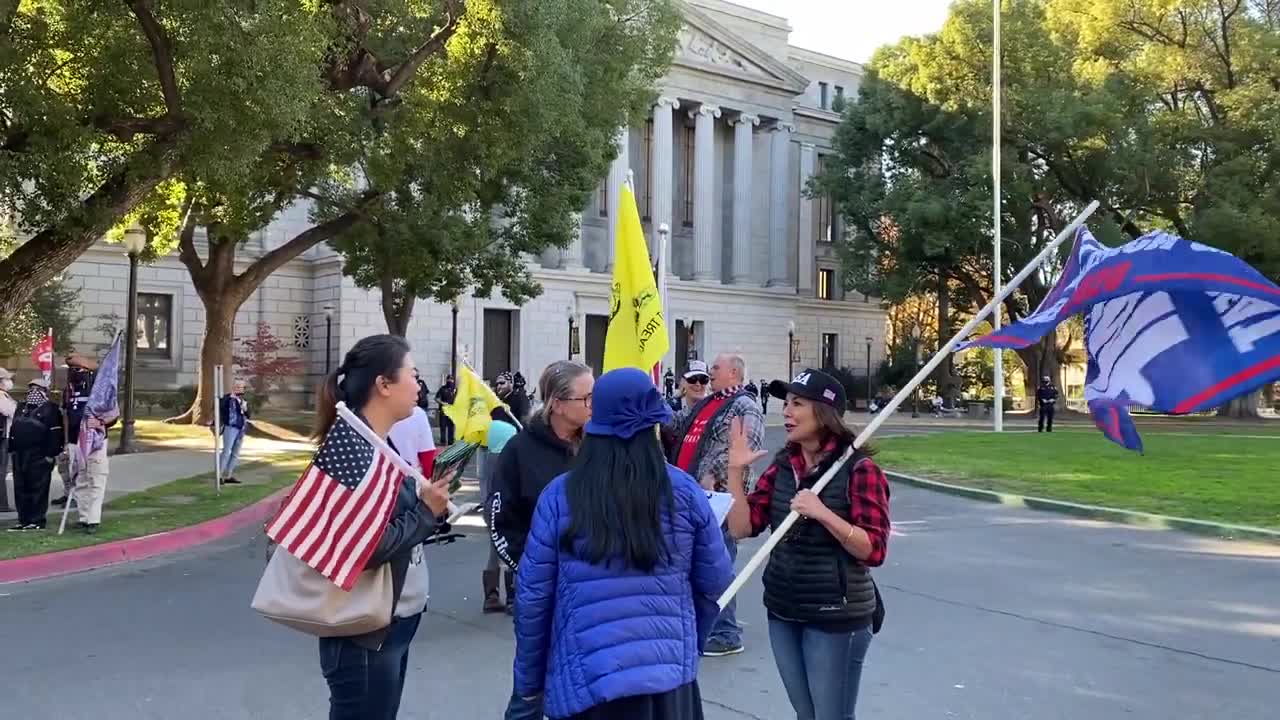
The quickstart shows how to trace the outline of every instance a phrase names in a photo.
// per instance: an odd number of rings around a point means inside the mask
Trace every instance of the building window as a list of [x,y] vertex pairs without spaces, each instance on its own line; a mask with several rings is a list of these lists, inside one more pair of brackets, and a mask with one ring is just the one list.
[[834,270],[830,269],[821,269],[818,271],[817,294],[818,299],[827,300],[833,300]]
[[821,336],[821,351],[822,367],[826,369],[833,369],[838,368],[837,360],[838,335],[833,333],[823,333]]
[[836,112],[841,112],[844,110],[846,102],[845,93],[845,89],[841,86],[836,85],[835,88],[835,96],[832,102],[831,109]]
[[308,349],[310,346],[311,334],[311,321],[309,316],[305,315],[299,315],[294,317],[293,326],[294,345],[299,349]]
[[599,217],[608,217],[608,196],[609,184],[607,178],[601,181],[598,192],[597,201]]
[[136,335],[135,341],[138,352],[146,356],[170,357],[171,347],[172,296],[163,294],[139,293],[137,300]]
[[819,96],[820,108],[824,110],[829,109],[829,104],[830,100],[829,93],[829,85],[825,82],[819,82]]
[[683,127],[681,144],[682,160],[682,171],[684,186],[684,196],[682,216],[683,226],[692,228],[694,217],[694,201],[695,189],[694,185],[695,165],[695,128],[687,125]]
[[[816,204],[814,216],[814,234],[818,242],[831,243],[835,238],[835,215],[834,204],[829,194],[823,193],[815,197]],[[816,175],[820,177],[825,175],[826,171],[825,164],[825,156],[819,154],[816,160]]]
[[652,118],[645,123],[642,132],[642,141],[640,162],[641,166],[638,179],[642,189],[640,200],[640,213],[643,220],[647,221],[651,218],[652,210],[652,197],[653,193],[651,173],[652,162],[654,125]]

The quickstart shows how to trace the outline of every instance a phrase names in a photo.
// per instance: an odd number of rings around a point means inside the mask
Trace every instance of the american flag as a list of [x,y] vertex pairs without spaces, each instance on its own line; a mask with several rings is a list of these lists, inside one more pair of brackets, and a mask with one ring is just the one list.
[[310,465],[299,480],[277,516],[266,528],[269,538],[343,589],[350,590],[379,542],[394,506],[403,477],[396,465],[339,416]]

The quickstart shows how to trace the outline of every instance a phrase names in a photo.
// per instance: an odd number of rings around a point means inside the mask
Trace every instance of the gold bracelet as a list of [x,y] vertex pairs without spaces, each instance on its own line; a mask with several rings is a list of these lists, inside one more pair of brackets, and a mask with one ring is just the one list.
[[856,526],[851,525],[848,533],[842,542],[842,545],[846,545],[852,539]]

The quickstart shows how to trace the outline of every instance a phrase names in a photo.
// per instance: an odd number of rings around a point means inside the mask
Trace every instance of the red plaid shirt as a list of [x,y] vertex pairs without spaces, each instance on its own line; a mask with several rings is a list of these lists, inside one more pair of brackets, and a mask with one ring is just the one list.
[[[872,551],[863,564],[869,567],[881,566],[884,562],[890,530],[889,501],[889,487],[883,471],[868,457],[858,462],[852,470],[848,487],[851,508],[850,517],[843,518],[868,533]],[[757,481],[754,489],[747,497],[753,533],[757,536],[769,527],[771,505],[773,498],[773,486],[778,470],[776,459]],[[810,470],[798,445],[790,443],[786,449],[795,476],[798,480],[804,478]],[[833,439],[823,448],[822,457],[838,451],[837,442]]]

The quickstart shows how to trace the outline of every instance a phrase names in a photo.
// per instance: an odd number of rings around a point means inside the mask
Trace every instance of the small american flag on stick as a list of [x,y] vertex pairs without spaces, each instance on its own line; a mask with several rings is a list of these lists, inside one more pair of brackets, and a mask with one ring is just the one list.
[[350,590],[379,542],[392,511],[404,476],[397,465],[353,428],[344,418],[338,417],[312,462],[297,483],[277,516],[267,527],[267,536],[282,548],[301,560],[344,590]]

